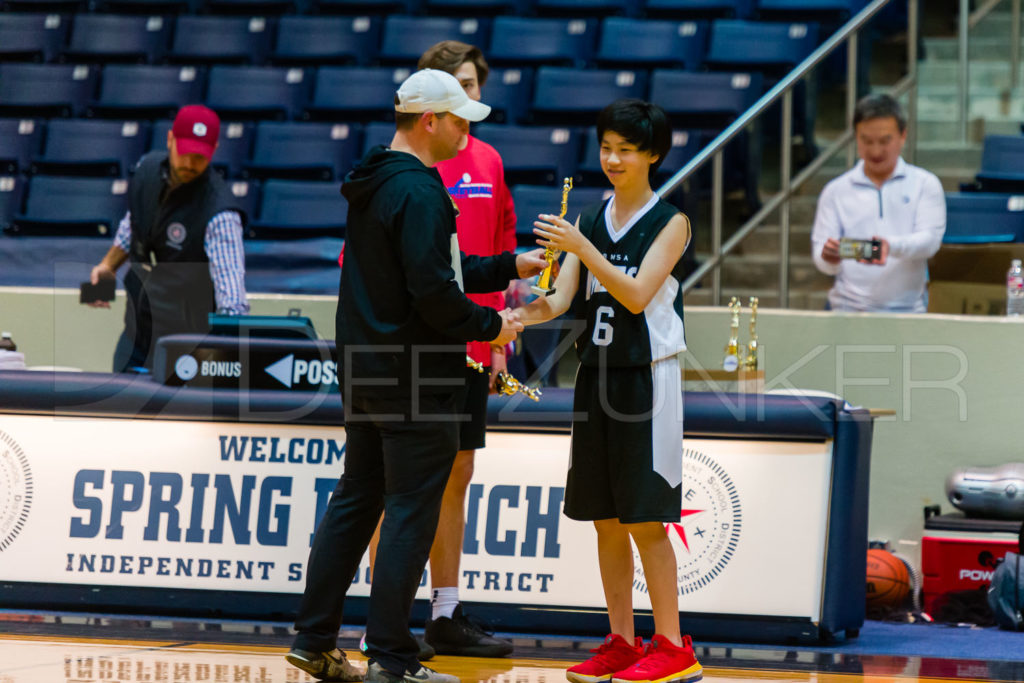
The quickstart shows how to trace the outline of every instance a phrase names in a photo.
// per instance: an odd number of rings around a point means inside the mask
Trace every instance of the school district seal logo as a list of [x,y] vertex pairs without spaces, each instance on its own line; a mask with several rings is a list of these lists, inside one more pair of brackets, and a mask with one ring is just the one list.
[[[725,469],[708,455],[694,449],[685,449],[683,453],[682,507],[679,521],[665,525],[676,554],[678,591],[680,595],[693,593],[708,585],[723,571],[735,552],[740,539],[742,516],[741,503],[738,491]],[[646,593],[647,587],[638,555],[634,551],[634,588]]]
[[21,448],[8,434],[0,431],[0,552],[12,544],[27,520],[30,511],[33,493],[33,482],[28,460]]

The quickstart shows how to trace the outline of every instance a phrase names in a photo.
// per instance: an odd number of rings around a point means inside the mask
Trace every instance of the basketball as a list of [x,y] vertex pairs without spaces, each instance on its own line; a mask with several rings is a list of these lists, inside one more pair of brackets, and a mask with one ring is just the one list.
[[905,564],[889,552],[883,549],[868,549],[867,554],[866,593],[867,604],[871,606],[882,606],[897,607],[904,601],[910,590],[909,574]]

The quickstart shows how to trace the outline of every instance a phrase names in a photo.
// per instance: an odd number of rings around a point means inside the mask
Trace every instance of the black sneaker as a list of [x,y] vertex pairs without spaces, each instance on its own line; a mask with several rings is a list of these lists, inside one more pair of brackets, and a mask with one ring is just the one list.
[[[427,661],[433,658],[436,653],[433,647],[428,644],[423,637],[418,636],[414,636],[419,648],[417,658],[421,661]],[[365,632],[359,642],[359,648],[361,652],[366,653]]]
[[514,647],[510,641],[494,637],[464,615],[460,603],[455,609],[451,618],[443,617],[426,622],[424,640],[434,648],[437,654],[448,655],[487,657],[503,657],[512,653]]
[[408,672],[403,676],[399,676],[384,669],[376,662],[371,660],[368,665],[367,672],[363,679],[364,683],[460,683],[460,679],[452,675],[437,672],[422,665],[416,672]]
[[293,648],[285,655],[286,661],[321,681],[338,682],[348,682],[361,681],[363,677],[363,672],[351,664],[341,650],[335,649],[328,652],[319,652],[309,651]]

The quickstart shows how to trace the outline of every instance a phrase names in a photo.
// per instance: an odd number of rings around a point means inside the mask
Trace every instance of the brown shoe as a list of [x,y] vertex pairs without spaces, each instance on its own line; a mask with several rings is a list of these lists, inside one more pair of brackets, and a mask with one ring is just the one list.
[[315,652],[293,648],[285,657],[290,664],[306,672],[318,680],[334,682],[351,682],[363,680],[364,672],[348,661],[344,653],[337,648],[328,652]]

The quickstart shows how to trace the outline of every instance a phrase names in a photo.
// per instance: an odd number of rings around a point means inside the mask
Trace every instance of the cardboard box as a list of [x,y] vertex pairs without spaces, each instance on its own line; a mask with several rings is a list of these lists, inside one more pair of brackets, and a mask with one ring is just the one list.
[[1014,258],[1024,259],[1024,244],[1012,243],[994,243],[977,245],[944,245],[929,261],[929,295],[928,312],[976,315],[1005,315],[1006,305],[1006,275]]

